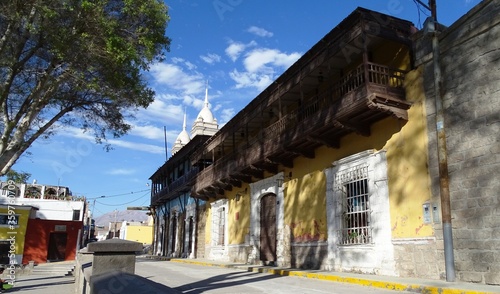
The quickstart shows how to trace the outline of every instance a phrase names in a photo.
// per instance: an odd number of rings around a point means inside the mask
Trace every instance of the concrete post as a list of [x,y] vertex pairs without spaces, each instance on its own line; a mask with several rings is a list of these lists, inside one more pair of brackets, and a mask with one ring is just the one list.
[[116,277],[120,277],[121,274],[125,274],[134,275],[135,271],[135,263],[136,253],[142,251],[142,243],[118,239],[110,239],[102,241],[88,244],[88,246],[78,252],[77,256],[75,272],[75,293],[82,294],[86,294],[99,293],[98,289],[94,289],[94,284],[98,285],[102,284],[102,279],[103,275],[113,272]]
[[142,243],[118,239],[110,239],[102,241],[88,244],[88,252],[93,252],[92,269],[92,275],[97,275],[113,271],[119,271],[134,274],[135,272],[135,260],[136,252],[142,251]]

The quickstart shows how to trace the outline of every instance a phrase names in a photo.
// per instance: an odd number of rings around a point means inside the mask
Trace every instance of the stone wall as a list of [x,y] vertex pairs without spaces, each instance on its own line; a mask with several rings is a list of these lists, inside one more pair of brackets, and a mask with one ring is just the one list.
[[[450,188],[455,266],[457,280],[490,284],[500,284],[500,176],[500,24],[500,0],[484,0],[440,35],[440,60],[443,80],[442,87],[443,93]],[[421,35],[416,41],[416,66],[423,66],[429,133],[429,166],[431,175],[433,196],[439,197],[439,181],[435,126],[434,79],[430,36]],[[441,224],[435,227],[437,240],[442,240]]]
[[437,240],[433,237],[428,239],[399,240],[393,240],[397,272],[400,277],[416,277],[430,279],[445,279],[444,272],[445,272],[444,263],[443,240]]
[[292,244],[291,251],[291,264],[292,268],[309,269],[325,269],[328,261],[327,259],[328,255],[328,247],[326,243],[314,243],[300,244],[298,243]]
[[196,219],[197,220],[196,225],[196,258],[205,258],[205,230],[207,218],[207,213],[206,204],[203,204],[198,207]]

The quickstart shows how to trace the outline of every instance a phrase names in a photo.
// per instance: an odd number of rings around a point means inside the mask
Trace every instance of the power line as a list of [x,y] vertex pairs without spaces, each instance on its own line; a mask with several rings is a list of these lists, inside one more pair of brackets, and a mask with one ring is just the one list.
[[428,17],[427,11],[422,8],[423,7],[429,9],[429,7],[424,5],[421,1],[417,0],[413,0],[418,10],[418,24],[419,28],[422,28],[421,17],[421,13],[422,13]]
[[[128,204],[139,200],[143,198],[149,194],[147,193],[144,194],[138,198],[128,202],[119,204],[107,204],[97,201],[95,201],[99,204],[107,206],[120,206]],[[104,197],[101,198],[108,198],[108,196]],[[147,191],[149,191],[148,189]],[[122,196],[121,194],[120,196]],[[111,197],[110,195],[109,197]]]
[[88,200],[91,200],[101,198],[107,198],[116,197],[138,193],[148,191],[150,191],[150,189],[144,189],[146,190],[134,191],[126,193],[111,195],[104,195],[96,197],[92,197],[86,199]]

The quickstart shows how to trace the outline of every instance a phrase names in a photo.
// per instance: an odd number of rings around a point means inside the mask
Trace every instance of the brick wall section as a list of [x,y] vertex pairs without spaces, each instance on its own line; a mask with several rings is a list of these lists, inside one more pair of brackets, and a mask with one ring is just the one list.
[[[457,279],[463,281],[500,285],[500,119],[500,0],[484,0],[463,17],[440,35],[442,77],[443,81],[445,121],[450,183],[455,268]],[[430,37],[420,36],[416,43],[416,66],[424,66],[424,79],[429,131],[429,165],[431,176],[433,197],[439,197],[439,179],[435,127],[434,80]],[[436,225],[436,237],[442,240],[441,225]]]

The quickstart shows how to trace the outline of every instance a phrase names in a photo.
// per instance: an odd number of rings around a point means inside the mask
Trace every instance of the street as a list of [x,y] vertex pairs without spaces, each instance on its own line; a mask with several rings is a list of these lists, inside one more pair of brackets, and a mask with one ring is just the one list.
[[338,283],[313,279],[257,273],[237,269],[213,267],[186,264],[174,262],[138,259],[136,263],[136,274],[144,277],[172,288],[182,293],[298,293],[369,293],[411,293],[405,292],[388,290],[343,283]]

